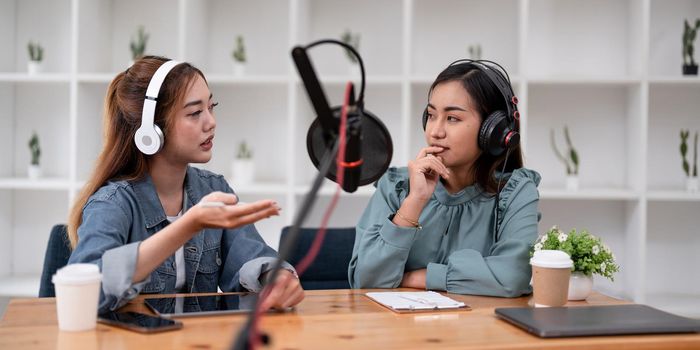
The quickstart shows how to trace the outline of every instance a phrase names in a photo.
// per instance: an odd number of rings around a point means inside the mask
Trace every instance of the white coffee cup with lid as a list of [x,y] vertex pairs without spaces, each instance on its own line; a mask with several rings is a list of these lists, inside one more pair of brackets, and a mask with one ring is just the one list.
[[569,281],[573,262],[570,257],[566,252],[557,250],[540,250],[534,252],[533,257],[529,260],[532,266],[533,284],[533,296],[535,307],[560,306],[565,305],[567,301]]
[[80,263],[81,264],[71,264],[59,269],[53,276],[51,281],[55,284],[57,316],[60,330],[65,331],[84,331],[96,328],[97,310],[99,301],[101,281],[102,276],[97,265]]

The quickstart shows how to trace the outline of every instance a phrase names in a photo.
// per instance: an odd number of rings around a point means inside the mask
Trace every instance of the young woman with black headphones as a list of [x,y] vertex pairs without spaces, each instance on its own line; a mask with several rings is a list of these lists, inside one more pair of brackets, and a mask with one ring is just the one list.
[[[73,251],[68,263],[93,263],[100,266],[103,278],[100,299],[100,312],[117,309],[141,293],[182,293],[228,291],[260,291],[278,254],[261,239],[253,223],[280,213],[277,203],[269,199],[242,205],[223,176],[193,167],[189,163],[207,163],[211,158],[216,125],[213,96],[202,72],[188,63],[172,61],[162,57],[150,56],[136,61],[130,68],[115,77],[109,86],[105,100],[104,144],[94,170],[71,210],[68,225],[68,233]],[[262,306],[284,308],[296,305],[305,297],[293,266],[285,263]]]
[[429,100],[423,116],[423,124],[427,146],[404,168],[390,168],[378,182],[377,188],[357,226],[355,244],[349,267],[349,280],[352,288],[390,288],[403,287],[447,291],[453,293],[516,297],[530,292],[529,246],[537,238],[539,173],[524,168],[519,144],[517,100],[513,93],[507,73],[496,62],[461,60],[452,64],[439,74],[429,89]]

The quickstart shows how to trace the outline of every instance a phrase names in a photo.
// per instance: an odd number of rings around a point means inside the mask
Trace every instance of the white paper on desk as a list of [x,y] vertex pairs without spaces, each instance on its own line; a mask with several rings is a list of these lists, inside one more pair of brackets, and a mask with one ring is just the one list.
[[464,307],[467,304],[455,300],[432,291],[424,292],[370,292],[366,293],[367,296],[377,302],[395,310],[419,310],[442,309],[448,309]]

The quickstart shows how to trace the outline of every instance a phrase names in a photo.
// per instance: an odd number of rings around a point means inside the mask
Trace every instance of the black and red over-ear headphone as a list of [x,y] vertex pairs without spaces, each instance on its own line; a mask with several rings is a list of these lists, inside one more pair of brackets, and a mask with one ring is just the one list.
[[[505,100],[507,111],[498,110],[493,112],[486,117],[481,125],[478,135],[478,145],[480,149],[494,156],[500,156],[506,149],[515,147],[519,142],[520,138],[518,124],[520,115],[517,108],[518,100],[513,91],[508,75],[504,68],[495,62],[487,60],[480,60],[460,59],[450,64],[448,68],[455,65],[468,65],[483,72],[495,85],[501,93]],[[422,122],[423,129],[425,130],[428,116],[427,108],[423,111]]]

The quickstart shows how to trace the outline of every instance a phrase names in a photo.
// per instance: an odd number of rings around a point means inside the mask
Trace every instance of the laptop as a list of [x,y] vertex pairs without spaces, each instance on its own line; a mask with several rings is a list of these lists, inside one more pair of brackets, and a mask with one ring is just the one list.
[[624,305],[537,308],[528,307],[508,308],[496,308],[495,312],[500,318],[521,328],[535,335],[543,338],[606,335],[644,334],[671,333],[693,333],[700,332],[700,320],[691,319],[678,316],[644,305],[634,304]]

